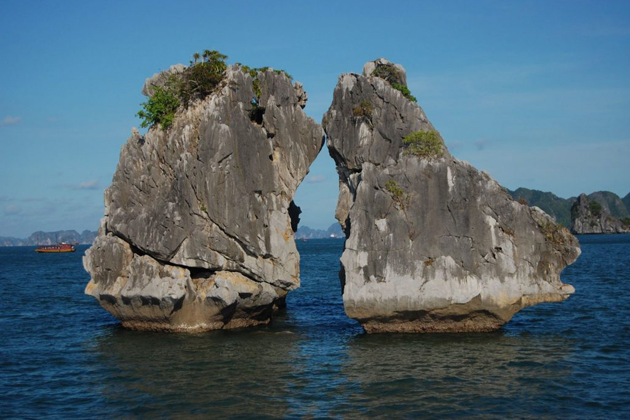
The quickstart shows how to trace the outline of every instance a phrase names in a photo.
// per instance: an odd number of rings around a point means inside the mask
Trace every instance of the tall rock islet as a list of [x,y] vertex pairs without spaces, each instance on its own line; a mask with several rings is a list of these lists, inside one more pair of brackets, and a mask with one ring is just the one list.
[[603,234],[630,233],[630,218],[625,218],[621,220],[612,216],[608,206],[600,203],[593,198],[589,198],[586,194],[581,194],[573,204],[571,208],[571,221],[572,219],[571,231],[576,234]]
[[[155,126],[142,136],[135,129],[122,150],[112,184],[105,192],[105,213],[98,236],[84,258],[84,266],[91,276],[85,292],[93,296],[127,328],[145,330],[194,331],[251,326],[268,322],[274,309],[283,306],[287,293],[299,286],[299,257],[294,240],[299,211],[292,201],[297,189],[323,145],[323,129],[303,112],[307,96],[299,83],[293,83],[285,73],[266,68],[255,72],[235,64],[226,68],[223,80],[210,95],[178,110],[171,127],[165,130]],[[177,65],[148,80],[142,92],[150,96],[172,76],[177,77],[186,67]],[[251,113],[255,104],[256,116]]]
[[440,136],[406,87],[406,75],[402,66],[380,59],[366,64],[362,74],[342,74],[334,91],[332,104],[323,119],[329,151],[337,166],[340,188],[336,216],[344,228],[347,237],[343,253],[341,274],[345,309],[348,316],[359,321],[367,332],[446,332],[491,331],[500,327],[522,308],[542,302],[563,301],[574,291],[573,287],[562,283],[560,276],[562,269],[576,260],[581,252],[576,238],[540,209],[518,203],[489,175],[451,156]]

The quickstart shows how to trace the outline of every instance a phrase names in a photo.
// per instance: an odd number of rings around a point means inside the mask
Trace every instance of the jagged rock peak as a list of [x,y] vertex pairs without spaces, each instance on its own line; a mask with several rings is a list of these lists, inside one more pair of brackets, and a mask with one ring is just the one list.
[[[119,163],[111,185],[105,192],[105,213],[97,239],[84,258],[84,266],[92,277],[85,292],[93,296],[127,328],[152,330],[187,331],[242,327],[268,322],[274,309],[283,305],[286,294],[299,286],[299,257],[293,237],[300,208],[292,203],[295,192],[323,144],[323,129],[303,112],[306,93],[285,74],[271,69],[246,69],[238,65],[226,67],[223,79],[209,95],[179,107],[168,130],[155,124],[144,137],[135,130],[121,151]],[[149,79],[144,90],[150,95],[149,88],[182,68],[176,66]]]
[[413,97],[401,87],[399,81],[390,77],[405,74],[401,66],[380,59],[366,64],[362,75],[350,73],[341,75],[334,92],[332,103],[323,120],[329,151],[336,163],[340,179],[340,192],[335,216],[343,226],[347,237],[341,261],[344,306],[347,314],[360,322],[367,332],[430,332],[489,331],[500,327],[522,308],[536,303],[565,300],[573,291],[573,287],[560,282],[560,271],[577,258],[580,252],[577,240],[542,211],[517,202],[489,175],[451,156],[442,139]]

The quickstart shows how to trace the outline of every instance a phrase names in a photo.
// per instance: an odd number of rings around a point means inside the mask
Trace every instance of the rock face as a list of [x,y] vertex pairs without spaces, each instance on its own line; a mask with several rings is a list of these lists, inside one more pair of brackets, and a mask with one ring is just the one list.
[[572,222],[571,231],[576,234],[595,234],[626,233],[630,233],[630,219],[619,220],[611,215],[608,207],[590,198],[582,193],[574,203],[571,209]]
[[[324,128],[328,136],[328,148],[337,165],[341,186],[335,215],[344,228],[347,237],[343,254],[341,276],[346,314],[359,321],[367,332],[442,332],[487,331],[497,329],[524,307],[543,302],[563,301],[575,290],[560,281],[560,272],[580,255],[579,243],[568,230],[558,225],[543,210],[518,203],[490,176],[451,156],[421,108],[387,81],[371,74],[380,66],[388,66],[376,74],[397,74],[397,83],[406,80],[403,68],[381,59],[365,65],[363,74],[342,74],[335,89],[332,105],[324,117]],[[404,143],[403,138],[417,131],[432,133],[433,142],[428,140],[429,152],[423,153],[424,144]]]
[[[283,305],[286,294],[299,286],[299,257],[294,241],[299,209],[291,200],[323,144],[323,129],[302,111],[307,97],[300,84],[293,85],[289,78],[270,69],[258,72],[258,107],[265,112],[254,121],[250,114],[254,93],[252,76],[238,66],[229,66],[224,80],[213,94],[178,111],[173,124],[166,132],[154,127],[143,137],[135,129],[121,152],[119,163],[111,185],[105,192],[105,211],[98,237],[84,258],[84,266],[91,276],[85,292],[93,296],[127,328],[151,330],[192,331],[249,326],[268,322],[274,309]],[[157,75],[148,80],[143,91],[150,95],[151,80],[164,80],[166,75]],[[181,67],[175,66],[165,73],[181,72]]]

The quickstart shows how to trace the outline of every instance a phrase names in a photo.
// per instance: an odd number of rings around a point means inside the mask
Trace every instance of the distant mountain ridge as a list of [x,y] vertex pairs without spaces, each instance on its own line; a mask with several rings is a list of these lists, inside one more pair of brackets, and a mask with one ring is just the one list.
[[96,231],[85,230],[80,233],[75,230],[62,230],[64,231],[47,232],[39,231],[35,232],[28,238],[24,239],[9,237],[0,237],[0,246],[24,246],[47,245],[53,245],[61,242],[85,244],[91,244],[97,235]]
[[313,229],[307,226],[300,226],[295,234],[296,239],[309,239],[334,238],[343,238],[346,236],[343,232],[339,223],[333,223],[327,230],[317,229]]
[[536,206],[540,208],[555,219],[560,224],[568,228],[571,226],[571,207],[575,199],[574,197],[567,199],[561,198],[550,192],[546,192],[524,188],[519,188],[513,191],[508,190],[509,192],[515,200],[524,199],[531,206]]
[[[519,188],[513,191],[507,190],[515,200],[523,199],[531,206],[537,206],[556,219],[557,222],[568,229],[572,229],[572,216],[571,209],[573,205],[577,200],[577,197],[571,197],[567,199],[561,198],[550,192],[546,192],[524,188]],[[605,210],[606,214],[621,220],[630,217],[630,192],[622,199],[616,194],[609,191],[597,191],[587,195],[589,200],[599,203]]]

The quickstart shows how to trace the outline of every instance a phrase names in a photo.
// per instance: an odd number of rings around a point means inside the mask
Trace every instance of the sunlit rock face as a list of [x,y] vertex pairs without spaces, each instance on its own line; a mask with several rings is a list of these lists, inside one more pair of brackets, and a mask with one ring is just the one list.
[[[229,66],[225,79],[211,95],[179,110],[171,127],[166,131],[155,127],[142,137],[135,129],[123,149],[113,181],[105,194],[105,214],[98,237],[84,258],[84,266],[92,277],[85,292],[93,296],[126,327],[147,330],[187,331],[242,327],[268,322],[274,309],[283,305],[286,294],[299,286],[299,257],[294,240],[299,211],[292,201],[296,191],[323,144],[323,128],[303,113],[307,95],[300,84],[271,69],[260,71],[257,76],[259,89],[254,93],[252,76],[238,66]],[[252,118],[252,98],[256,96],[264,113]],[[175,66],[167,72],[177,74],[182,70]],[[157,74],[151,80],[162,80]]]
[[[342,258],[343,297],[346,313],[360,322],[367,332],[454,332],[495,330],[508,321],[520,309],[537,303],[563,301],[574,291],[573,287],[562,283],[560,276],[562,269],[576,260],[580,253],[579,243],[567,230],[557,225],[540,209],[518,203],[489,175],[452,156],[420,106],[400,92],[407,78],[402,67],[381,59],[365,64],[363,74],[342,74],[335,89],[332,105],[324,117],[323,124],[328,137],[328,148],[337,165],[340,181],[336,217],[343,226],[347,237]],[[402,140],[416,131],[433,133],[433,149],[424,155]],[[396,76],[388,81],[374,74]]]

